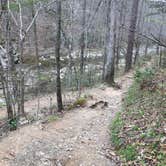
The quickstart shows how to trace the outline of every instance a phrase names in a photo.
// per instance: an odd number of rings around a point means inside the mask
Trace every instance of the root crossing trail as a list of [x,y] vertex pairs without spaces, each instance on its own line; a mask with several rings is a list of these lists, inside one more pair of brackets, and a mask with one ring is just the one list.
[[[92,97],[85,108],[80,108],[65,114],[63,118],[51,123],[47,124],[43,127],[38,124],[34,124],[23,127],[9,134],[9,136],[5,138],[0,141],[0,166],[67,166],[112,166],[117,165],[112,161],[111,161],[105,157],[105,153],[106,149],[110,146],[110,139],[109,132],[108,128],[111,121],[114,117],[117,112],[121,110],[121,102],[123,94],[125,93],[132,82],[132,75],[131,73],[121,78],[117,81],[122,84],[122,90],[116,90],[110,87],[100,88],[95,88],[87,91]],[[103,108],[100,104],[97,108],[91,109],[89,106],[101,100],[108,102],[108,107]]]

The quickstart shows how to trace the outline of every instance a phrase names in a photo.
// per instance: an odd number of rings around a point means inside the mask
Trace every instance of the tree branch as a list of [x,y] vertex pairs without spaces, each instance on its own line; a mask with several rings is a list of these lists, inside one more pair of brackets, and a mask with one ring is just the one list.
[[[166,43],[164,43],[159,39],[152,34],[151,33],[152,38],[142,33],[140,33],[136,31],[135,32],[137,35],[147,39],[159,45],[160,46],[165,47],[166,49]],[[133,31],[133,30],[129,28],[124,26],[125,25],[120,26],[124,29],[129,31]]]

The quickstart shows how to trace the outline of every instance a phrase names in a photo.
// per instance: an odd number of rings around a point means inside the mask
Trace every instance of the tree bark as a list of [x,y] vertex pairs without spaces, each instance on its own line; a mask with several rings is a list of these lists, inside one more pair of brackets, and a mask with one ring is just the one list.
[[[135,65],[139,57],[139,52],[141,44],[140,41],[137,41],[136,48],[136,50],[134,58],[134,65]],[[138,38],[138,40],[139,40],[139,39]]]
[[[35,19],[33,28],[34,36],[35,47],[36,61],[37,71],[38,77],[37,75],[38,79],[38,83],[39,82],[40,78],[40,67],[39,60],[40,62],[39,55],[38,40],[37,25],[36,21]],[[39,94],[40,96],[40,91],[39,84],[38,84],[37,91],[36,95],[38,100],[37,105],[37,115],[38,117],[38,113],[40,109],[40,99]],[[35,16],[35,11],[34,0],[32,0],[32,20]]]
[[127,72],[132,68],[132,64],[133,50],[135,37],[135,33],[137,20],[138,14],[139,0],[134,0],[133,2],[131,14],[130,28],[128,29],[130,29],[128,37],[128,44],[127,48],[126,61],[125,72]]
[[56,84],[57,96],[57,100],[58,112],[61,112],[63,109],[62,97],[61,88],[61,83],[60,72],[61,68],[60,57],[61,41],[61,9],[62,11],[61,4],[61,0],[57,0],[57,27],[56,42],[56,52],[55,50],[56,56],[56,62],[57,76],[56,80],[57,80]]
[[80,41],[81,53],[81,60],[80,69],[82,75],[84,71],[84,59],[85,45],[85,31],[86,17],[86,0],[83,0],[83,6],[82,11],[83,9],[82,13],[83,11],[82,20],[82,32]]
[[148,53],[149,44],[149,40],[147,38],[145,46],[145,52],[144,56],[147,57]]
[[115,28],[116,30],[115,19],[115,12],[114,8],[115,6],[114,1],[108,0],[107,17],[107,24],[106,39],[105,54],[106,59],[105,66],[104,81],[111,85],[112,84],[114,83],[114,67],[115,51],[115,39],[116,35]]
[[119,24],[117,37],[117,41],[116,54],[116,58],[115,62],[116,66],[116,69],[118,69],[120,56],[120,52],[121,46],[123,35],[123,28],[122,27],[125,21],[125,11],[124,13],[125,4],[123,3],[126,3],[122,0],[120,8],[119,20]]
[[[5,31],[6,45],[5,51],[6,49],[7,57],[8,61],[6,65],[6,69],[2,67],[4,66],[0,63],[2,71],[1,72],[1,78],[3,89],[3,93],[5,97],[7,110],[8,118],[9,120],[13,119],[14,115],[12,100],[12,95],[13,95],[11,91],[12,91],[11,86],[13,84],[12,79],[12,74],[14,67],[13,69],[12,56],[12,52],[11,37],[10,33],[11,29],[10,26],[10,22],[9,13],[7,5],[7,0],[1,0],[1,17],[0,19],[3,19],[4,17],[5,23],[5,27],[4,25]],[[2,30],[3,32],[3,29]]]

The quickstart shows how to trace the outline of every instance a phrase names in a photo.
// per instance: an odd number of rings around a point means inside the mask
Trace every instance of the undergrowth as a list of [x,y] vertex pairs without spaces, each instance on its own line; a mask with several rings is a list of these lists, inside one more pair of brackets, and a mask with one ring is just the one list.
[[79,97],[81,98],[77,98],[77,100],[67,106],[67,110],[71,110],[79,107],[84,107],[85,106],[87,102],[87,98],[85,97]]
[[146,69],[136,70],[135,75],[135,79],[133,85],[129,89],[123,103],[123,111],[117,115],[110,128],[111,132],[111,141],[113,145],[118,156],[120,156],[120,159],[123,164],[121,165],[127,165],[152,166],[166,166],[166,119],[166,114],[165,110],[166,106],[166,93],[164,78],[166,78],[166,72],[163,70],[156,70],[152,68],[148,68]]

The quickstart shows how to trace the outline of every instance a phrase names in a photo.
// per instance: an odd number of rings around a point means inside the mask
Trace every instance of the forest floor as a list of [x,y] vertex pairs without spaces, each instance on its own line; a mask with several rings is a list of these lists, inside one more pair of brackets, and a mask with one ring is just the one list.
[[132,85],[129,89],[126,95],[123,100],[123,111],[117,114],[112,123],[110,128],[111,142],[114,147],[114,151],[117,155],[114,155],[114,159],[118,155],[121,158],[116,158],[122,160],[119,162],[123,165],[142,166],[166,166],[166,69],[150,67],[144,68],[136,69],[134,76],[134,80]]
[[[48,123],[44,124],[36,123],[19,128],[18,130],[10,133],[7,137],[3,138],[0,142],[0,166],[5,166],[9,165],[16,166],[83,166],[107,166],[116,165],[114,162],[107,158],[107,154],[110,148],[109,124],[116,114],[118,112],[121,110],[122,99],[128,88],[132,84],[133,76],[133,72],[126,75],[117,79],[117,82],[122,85],[122,89],[118,90],[111,87],[104,86],[99,88],[95,88],[88,90],[83,93],[87,94],[91,94],[91,98],[87,102],[86,106],[82,108],[78,108],[68,112],[63,117],[55,121]],[[100,101],[108,102],[108,106],[104,107],[101,103],[94,109],[90,108],[90,106]]]

